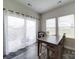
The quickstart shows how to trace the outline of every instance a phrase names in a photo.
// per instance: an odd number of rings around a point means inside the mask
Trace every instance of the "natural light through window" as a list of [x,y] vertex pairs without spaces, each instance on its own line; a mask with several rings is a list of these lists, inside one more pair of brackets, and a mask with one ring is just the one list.
[[37,20],[33,19],[29,18],[31,19],[27,18],[26,23],[26,38],[29,44],[31,44],[35,42],[36,42],[36,21]]
[[22,27],[24,23],[24,19],[19,18],[11,16],[8,16],[8,23],[9,25],[7,26],[10,26],[14,28],[21,27]]
[[63,16],[58,18],[58,22],[59,30],[59,35],[62,36],[64,32],[65,34],[66,32],[66,37],[70,38],[74,38],[74,15],[66,15],[68,16]]
[[[23,42],[22,42],[24,39],[24,19],[12,16],[8,16],[8,32],[7,30],[8,33],[7,38],[8,38],[6,46],[7,46],[7,53],[13,52],[16,51],[22,47],[23,47]],[[17,45],[16,46],[16,44],[17,44]]]
[[47,35],[51,36],[52,35],[56,35],[56,29],[55,31],[56,27],[56,23],[55,18],[51,18],[53,19],[47,19],[46,22],[46,31]]

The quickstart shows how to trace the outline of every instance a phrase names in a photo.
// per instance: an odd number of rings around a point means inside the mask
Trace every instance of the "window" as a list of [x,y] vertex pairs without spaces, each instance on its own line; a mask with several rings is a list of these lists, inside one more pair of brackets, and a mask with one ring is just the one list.
[[[23,46],[23,42],[22,41],[24,38],[24,19],[12,16],[8,16],[8,22],[7,20],[8,26],[8,33],[7,38],[8,36],[7,43],[7,53],[17,51],[17,49],[19,49]],[[16,44],[17,44],[17,45],[16,46]]]
[[[54,18],[46,20],[46,31],[47,35],[51,36],[52,35],[56,35],[56,33],[61,37],[62,37],[64,33],[66,33],[66,37],[69,38],[74,38],[74,27],[75,29],[74,20],[74,14],[70,14],[72,15],[68,15],[60,17],[57,18],[57,20],[56,22],[56,18]],[[57,24],[57,28],[56,26]],[[59,30],[56,30],[57,29]],[[56,31],[57,31],[58,32],[56,32]]]
[[34,44],[32,43],[36,42],[36,20],[31,18],[27,18],[26,23],[26,33],[27,45]]
[[[6,54],[9,54],[10,52],[14,52],[18,50],[19,49],[24,48],[24,47],[32,44],[36,42],[36,19],[30,18],[27,17],[26,19],[24,18],[16,17],[8,15],[8,19],[5,19],[8,21],[4,21],[7,23],[4,25],[7,25],[6,29],[5,29],[7,34],[6,37],[7,38],[6,41],[6,46],[5,44],[6,48]],[[17,45],[16,46],[16,44],[17,44]]]
[[55,18],[51,18],[53,19],[47,19],[46,22],[46,32],[48,36],[56,35],[56,22]]
[[71,15],[63,16],[58,18],[58,22],[59,30],[59,35],[62,36],[64,32],[65,34],[66,32],[66,37],[70,38],[74,38],[74,15],[73,14]]

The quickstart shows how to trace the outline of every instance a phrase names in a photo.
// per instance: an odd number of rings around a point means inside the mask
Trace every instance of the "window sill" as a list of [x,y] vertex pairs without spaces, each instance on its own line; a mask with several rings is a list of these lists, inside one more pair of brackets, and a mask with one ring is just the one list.
[[65,39],[76,39],[74,38],[68,38],[68,37]]

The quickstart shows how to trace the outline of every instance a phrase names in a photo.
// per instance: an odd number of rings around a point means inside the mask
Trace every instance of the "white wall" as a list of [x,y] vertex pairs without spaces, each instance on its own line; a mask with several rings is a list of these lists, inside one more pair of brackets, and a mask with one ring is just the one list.
[[24,13],[25,15],[29,15],[34,17],[39,18],[39,17],[38,13],[37,13],[24,5],[23,5],[19,3],[14,0],[3,0],[3,7],[7,9],[20,12],[20,13]]
[[[43,31],[47,30],[46,29],[46,19],[49,19],[50,18],[62,16],[70,14],[74,14],[75,12],[75,5],[73,1],[72,3],[66,4],[60,7],[56,8],[55,9],[43,14],[42,13],[41,26],[42,26],[41,29]],[[75,49],[75,40],[73,39],[66,39],[65,42],[65,46],[70,47],[74,49]]]
[[74,50],[75,50],[75,39],[71,39],[67,38],[64,43],[64,47],[67,48]]

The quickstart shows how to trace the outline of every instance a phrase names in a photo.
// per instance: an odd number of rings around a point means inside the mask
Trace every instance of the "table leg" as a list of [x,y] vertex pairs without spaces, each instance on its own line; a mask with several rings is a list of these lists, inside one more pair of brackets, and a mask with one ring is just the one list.
[[49,49],[47,47],[47,59],[49,59]]
[[38,57],[39,55],[39,54],[40,42],[38,40]]

